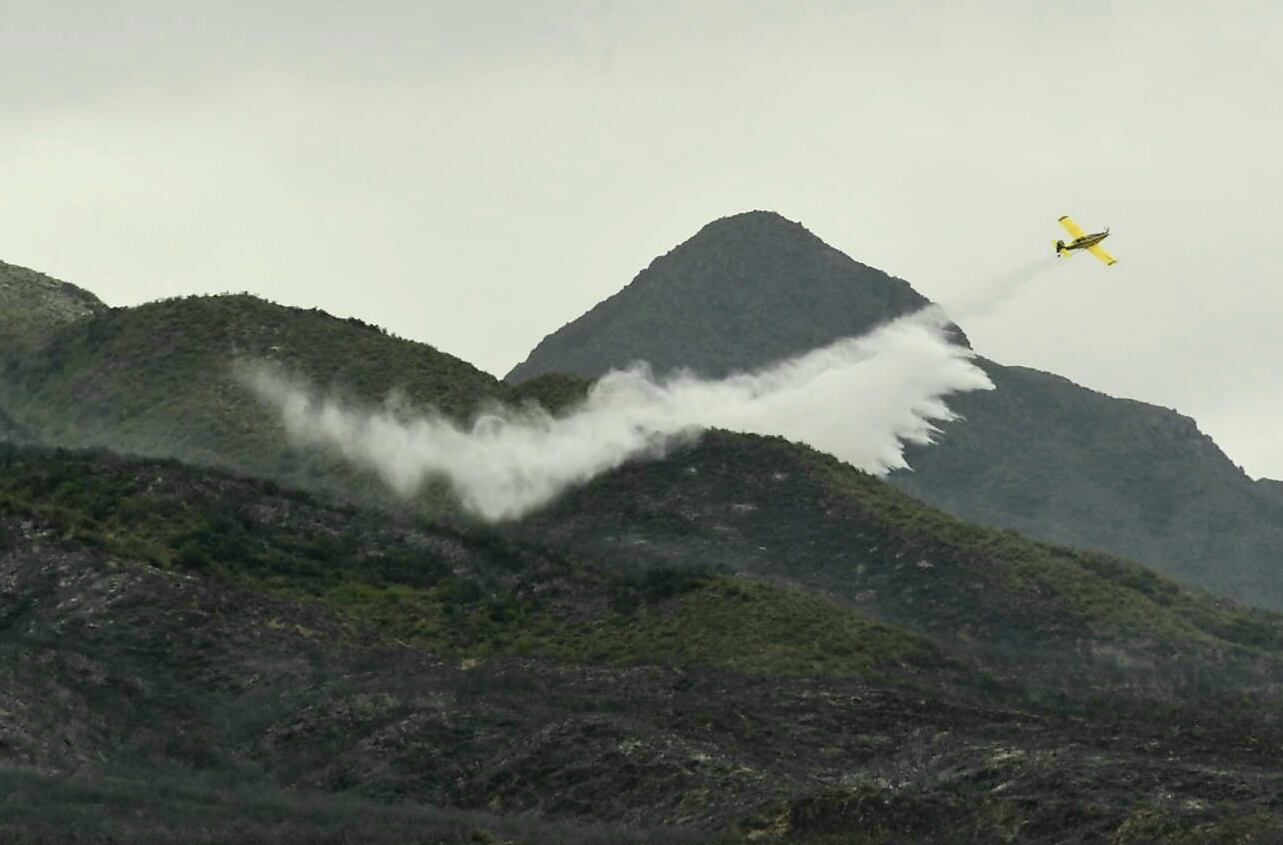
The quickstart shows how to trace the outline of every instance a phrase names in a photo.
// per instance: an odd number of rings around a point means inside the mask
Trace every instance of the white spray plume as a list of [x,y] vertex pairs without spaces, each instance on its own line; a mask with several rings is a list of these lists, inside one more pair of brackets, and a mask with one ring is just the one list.
[[243,365],[241,377],[263,402],[279,412],[289,435],[299,442],[334,445],[351,462],[375,470],[395,491],[410,496],[429,478],[446,478],[466,508],[489,521],[517,518],[546,503],[565,490],[638,456],[660,454],[666,445],[713,427],[762,434],[777,434],[828,452],[866,471],[881,474],[904,466],[903,443],[930,443],[936,422],[955,418],[942,399],[954,392],[993,388],[987,376],[971,362],[972,351],[948,341],[944,314],[933,307],[884,325],[863,336],[840,341],[755,373],[708,381],[685,374],[658,381],[643,367],[611,372],[595,383],[583,403],[556,417],[533,405],[489,408],[466,427],[436,413],[408,419],[390,409],[358,409],[319,395],[267,364]]
[[943,306],[951,317],[962,322],[987,316],[1017,295],[1022,287],[1043,275],[1065,264],[1065,260],[1053,255],[1045,255],[1009,270],[972,282],[964,288],[965,293],[956,298],[943,301]]

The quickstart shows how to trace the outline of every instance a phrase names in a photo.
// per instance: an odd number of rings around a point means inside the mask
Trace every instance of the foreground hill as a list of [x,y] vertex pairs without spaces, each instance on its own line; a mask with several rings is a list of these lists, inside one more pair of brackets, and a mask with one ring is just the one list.
[[[267,484],[164,463],[0,447],[0,706],[6,714],[1,779],[9,834],[32,841],[400,842],[411,836],[442,842],[830,842],[857,834],[872,842],[957,841],[1150,841],[1276,836],[1283,783],[1272,758],[1283,737],[1270,701],[1228,680],[1202,700],[1191,686],[1174,699],[1155,686],[1120,686],[1085,719],[1074,714],[1091,703],[1084,689],[1054,710],[991,678],[952,644],[869,618],[815,591],[703,569],[659,569],[636,575],[571,559],[551,546],[326,505]],[[1216,651],[1248,648],[1262,667],[1276,660],[1278,618],[1216,607],[1144,571],[1124,568],[1124,578],[1105,575],[1120,591],[1166,596],[1181,615],[1217,615],[1229,630],[1213,632],[1206,617],[1155,635],[1169,662],[1207,668]],[[1119,641],[1120,654],[1139,654],[1115,609],[1092,615],[1097,643]],[[941,549],[956,543],[899,496],[902,517]],[[911,581],[941,574],[913,563],[895,583],[913,599]],[[727,438],[706,448],[761,451],[757,439]],[[1046,587],[1041,571],[1057,564],[1031,558],[1024,563],[1031,585]]]
[[245,294],[165,300],[137,307],[103,311],[55,330],[41,347],[10,363],[0,382],[0,403],[18,423],[49,445],[108,448],[118,452],[163,457],[251,473],[308,489],[378,498],[383,495],[381,485],[350,470],[324,451],[289,447],[276,415],[262,408],[237,380],[234,364],[242,360],[269,360],[322,389],[334,389],[353,401],[375,405],[397,390],[407,406],[430,405],[455,416],[467,416],[479,403],[504,394],[503,384],[475,367],[424,344],[398,339],[359,321],[338,319],[319,311],[283,307]]
[[573,492],[526,523],[523,529],[572,549],[587,559],[640,567],[717,565],[758,577],[784,579],[826,591],[863,612],[920,633],[990,662],[996,672],[1014,671],[1046,688],[1081,682],[1079,671],[1092,675],[1104,667],[1149,668],[1155,673],[1146,680],[1165,685],[1166,655],[1198,653],[1210,661],[1245,667],[1283,647],[1283,617],[1244,608],[1196,589],[1187,588],[1140,565],[1101,554],[1048,545],[1010,532],[974,526],[916,501],[887,484],[820,452],[778,439],[711,432],[696,445],[661,460],[632,463]]
[[[1283,497],[1247,477],[1187,418],[1165,408],[1105,396],[1048,373],[982,362],[999,389],[958,396],[950,402],[966,419],[947,426],[939,445],[908,452],[913,472],[895,473],[891,481],[921,498],[969,519],[1020,530],[1044,539],[1139,558],[1190,581],[1244,601],[1283,609]],[[785,356],[866,331],[873,324],[914,310],[927,301],[904,282],[850,260],[796,224],[770,212],[753,212],[716,221],[654,263],[619,293],[545,339],[507,378],[513,382],[551,371],[592,377],[642,358],[662,372],[681,366],[712,376],[768,365]]]

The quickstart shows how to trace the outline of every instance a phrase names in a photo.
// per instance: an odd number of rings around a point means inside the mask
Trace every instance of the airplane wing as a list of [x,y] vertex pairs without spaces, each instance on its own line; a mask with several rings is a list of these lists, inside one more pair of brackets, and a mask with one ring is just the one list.
[[1102,261],[1107,265],[1113,265],[1117,260],[1099,245],[1094,245],[1088,248],[1088,251]]
[[1077,238],[1084,237],[1085,233],[1083,229],[1067,215],[1059,218],[1059,222],[1069,233],[1072,237]]

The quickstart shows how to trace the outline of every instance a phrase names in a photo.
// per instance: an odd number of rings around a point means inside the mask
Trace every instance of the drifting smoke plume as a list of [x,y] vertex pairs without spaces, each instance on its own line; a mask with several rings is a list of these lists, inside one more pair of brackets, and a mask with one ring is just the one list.
[[248,365],[241,370],[244,380],[263,402],[278,411],[290,436],[298,441],[333,445],[350,461],[375,470],[396,492],[411,495],[429,478],[445,477],[468,509],[488,520],[516,519],[564,491],[636,456],[659,454],[669,444],[713,427],[763,434],[777,434],[829,452],[869,472],[882,473],[904,466],[903,443],[929,443],[937,422],[954,418],[942,398],[953,392],[993,388],[986,375],[971,362],[971,351],[948,342],[943,313],[932,308],[887,324],[862,337],[843,340],[758,372],[710,382],[684,374],[657,382],[644,367],[610,373],[595,383],[584,403],[556,417],[535,406],[491,408],[466,427],[435,413],[410,420],[389,410],[361,410],[321,397],[266,364]]
[[957,299],[945,301],[943,305],[952,318],[961,322],[986,316],[1014,297],[1022,286],[1064,264],[1064,260],[1049,254],[1008,271],[968,285],[966,293]]

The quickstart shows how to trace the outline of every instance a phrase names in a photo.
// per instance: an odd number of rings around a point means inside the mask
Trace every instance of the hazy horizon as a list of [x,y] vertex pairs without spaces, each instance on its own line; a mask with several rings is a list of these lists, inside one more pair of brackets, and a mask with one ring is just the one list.
[[359,317],[503,375],[546,335],[621,288],[652,260],[716,218],[753,209],[775,210],[860,261],[905,279],[926,296],[948,304],[977,284],[1048,252],[1066,212],[1091,229],[1111,224],[1117,265],[1107,269],[1084,257],[1018,291],[1012,300],[963,325],[980,353],[997,361],[1053,371],[1093,389],[1171,407],[1190,416],[1253,476],[1283,477],[1282,404],[1274,362],[1283,357],[1283,294],[1270,271],[1274,198],[1283,186],[1283,108],[1272,88],[1282,69],[1283,11],[1266,2],[1154,4],[1087,2],[1047,11],[1019,3],[945,4],[548,3],[529,5],[382,2],[357,8],[335,3],[179,5],[152,1],[116,4],[51,3],[8,10],[0,62],[0,258],[82,285],[116,306],[193,293],[247,290],[278,302]]

